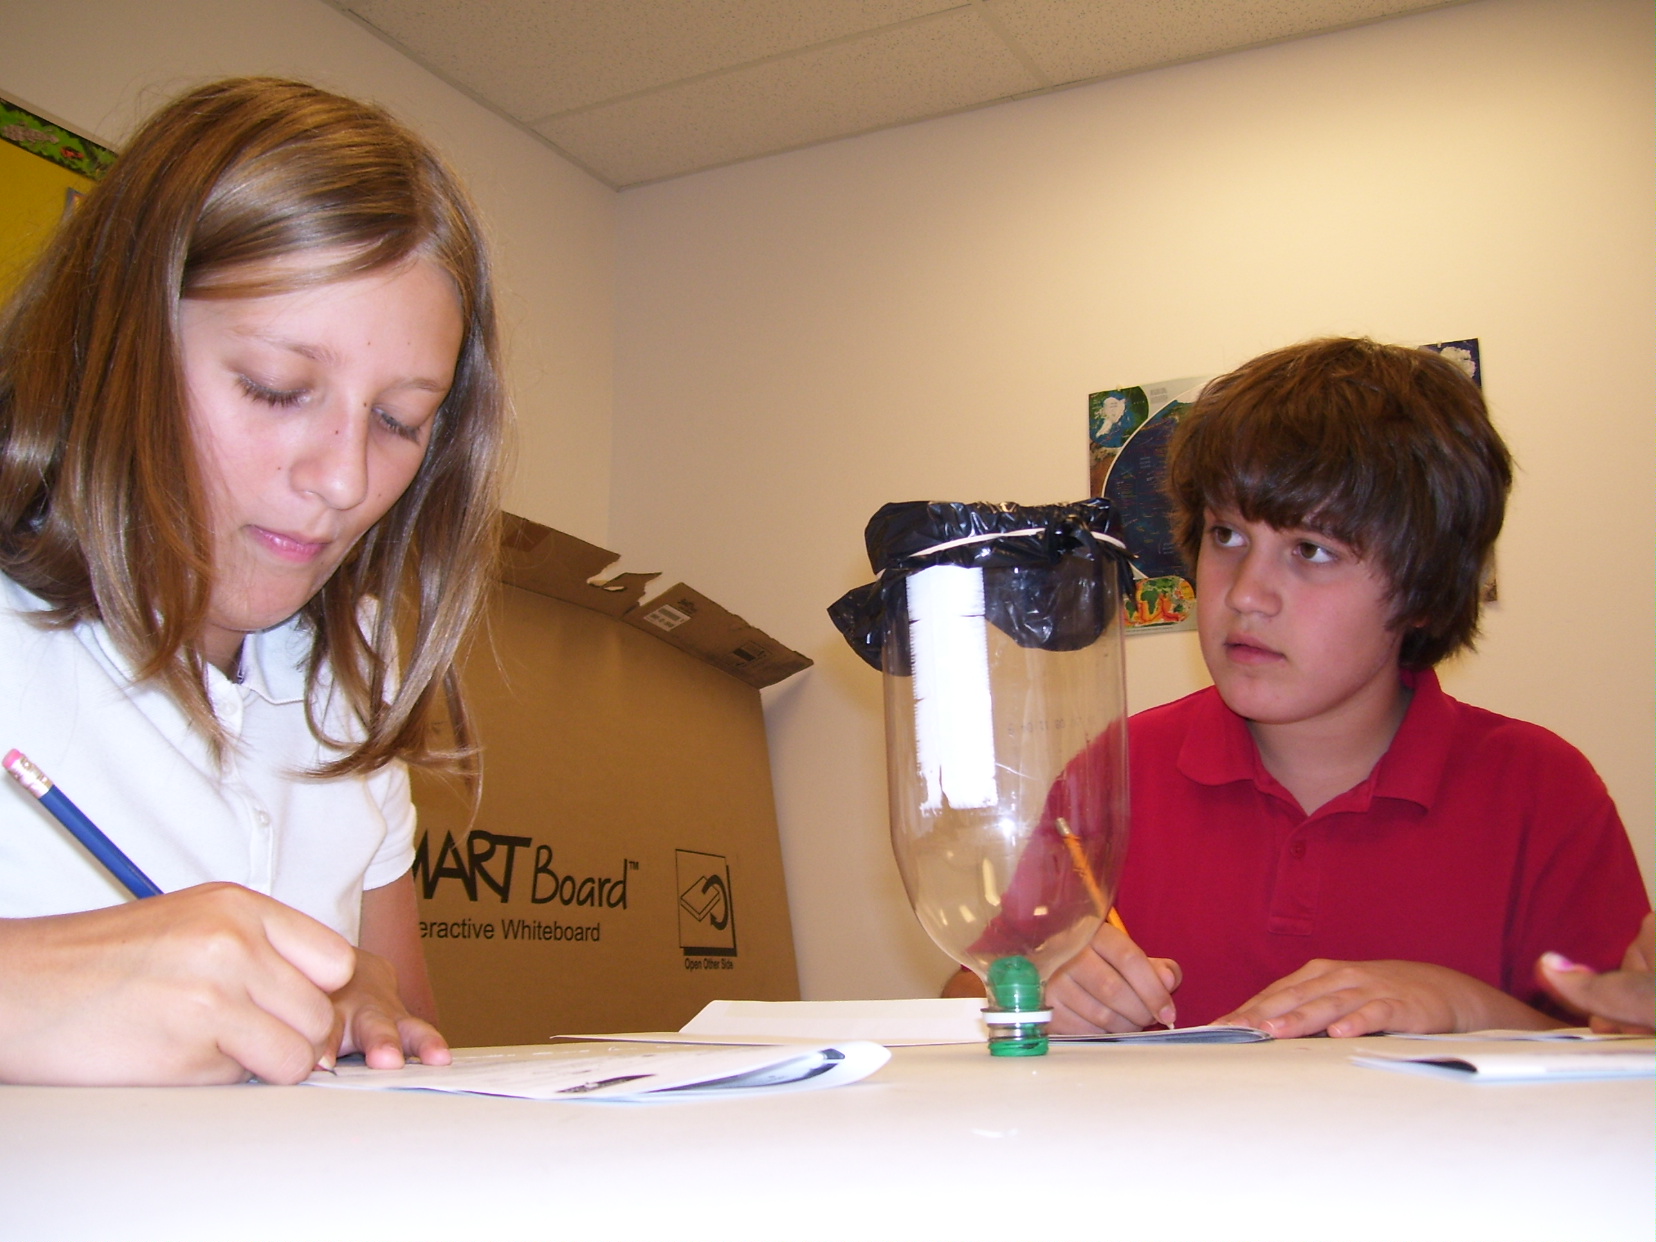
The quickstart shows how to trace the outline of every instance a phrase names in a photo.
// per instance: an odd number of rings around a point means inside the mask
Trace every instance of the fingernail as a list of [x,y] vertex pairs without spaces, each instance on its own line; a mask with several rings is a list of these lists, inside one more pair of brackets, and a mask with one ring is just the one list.
[[334,1054],[330,1053],[320,1058],[316,1067],[330,1073],[335,1072],[336,1058]]
[[1176,1008],[1170,1003],[1157,1012],[1156,1016],[1158,1021],[1169,1029],[1173,1028],[1176,1022]]
[[1556,952],[1549,951],[1542,954],[1542,963],[1549,970],[1566,973],[1590,973],[1590,968],[1575,962]]

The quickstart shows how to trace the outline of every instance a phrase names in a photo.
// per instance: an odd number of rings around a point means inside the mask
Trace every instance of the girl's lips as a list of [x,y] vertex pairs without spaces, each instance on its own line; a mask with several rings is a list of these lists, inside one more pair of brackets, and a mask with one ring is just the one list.
[[271,530],[253,525],[250,530],[257,542],[264,548],[282,559],[297,563],[307,563],[317,558],[328,545],[326,541],[307,540],[294,535]]

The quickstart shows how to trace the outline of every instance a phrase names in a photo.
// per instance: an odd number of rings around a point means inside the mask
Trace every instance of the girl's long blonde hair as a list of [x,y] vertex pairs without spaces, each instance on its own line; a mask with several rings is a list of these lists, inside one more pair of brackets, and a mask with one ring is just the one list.
[[[141,679],[161,683],[217,748],[224,740],[206,694],[204,659],[198,647],[214,583],[205,493],[191,437],[176,328],[180,298],[266,296],[429,258],[451,276],[465,327],[453,385],[437,416],[423,464],[407,490],[300,612],[313,637],[307,685],[328,667],[362,733],[357,739],[328,739],[345,752],[315,775],[369,772],[397,758],[429,766],[469,770],[475,755],[455,668],[493,577],[507,413],[499,369],[490,273],[474,212],[454,177],[427,146],[379,108],[284,79],[244,78],[213,83],[185,94],[153,116],[59,233],[0,318],[0,570],[50,605],[50,623],[102,622]],[[438,712],[446,706],[452,736],[436,740]],[[313,731],[322,736],[314,692],[306,697]],[[400,631],[405,647],[400,674],[392,662]]]

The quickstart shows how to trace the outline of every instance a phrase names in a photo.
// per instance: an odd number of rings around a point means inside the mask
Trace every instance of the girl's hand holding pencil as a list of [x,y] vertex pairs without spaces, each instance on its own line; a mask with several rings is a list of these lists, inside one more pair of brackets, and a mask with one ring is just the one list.
[[337,1048],[331,994],[345,985],[355,970],[355,952],[342,936],[280,902],[232,884],[214,883],[104,909],[39,918],[0,920],[0,1081],[87,1085],[181,1085],[237,1082],[253,1075],[269,1083],[303,1081],[318,1064],[331,1065]]
[[[375,1068],[399,1068],[409,1054],[435,1065],[450,1060],[447,1043],[433,1025],[407,1011],[391,964],[371,953],[357,953],[334,932],[285,905],[232,884],[204,884],[169,897],[28,758],[13,748],[0,764],[136,899],[151,899],[86,914],[0,923],[0,962],[10,936],[20,949],[21,970],[0,969],[0,1081],[133,1085],[237,1081],[251,1074],[269,1082],[295,1082],[316,1068],[331,1069],[339,1053],[363,1052]],[[37,976],[30,968],[30,954],[49,961],[54,942],[62,951],[63,963]],[[97,1047],[81,1047],[62,1037],[69,1029]],[[118,938],[112,950],[97,946],[102,934]],[[87,1032],[122,1033],[112,1044]],[[118,965],[135,952],[141,961]],[[76,952],[88,953],[79,971]]]

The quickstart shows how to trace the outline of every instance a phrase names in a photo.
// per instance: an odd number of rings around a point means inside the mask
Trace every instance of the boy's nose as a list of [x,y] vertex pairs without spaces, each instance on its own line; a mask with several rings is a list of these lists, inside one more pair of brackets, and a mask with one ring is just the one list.
[[1250,548],[1239,562],[1226,594],[1226,602],[1235,611],[1247,613],[1275,613],[1279,598],[1271,563],[1258,549]]

